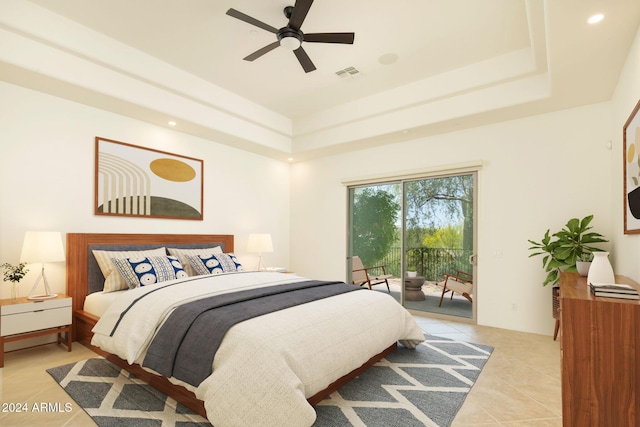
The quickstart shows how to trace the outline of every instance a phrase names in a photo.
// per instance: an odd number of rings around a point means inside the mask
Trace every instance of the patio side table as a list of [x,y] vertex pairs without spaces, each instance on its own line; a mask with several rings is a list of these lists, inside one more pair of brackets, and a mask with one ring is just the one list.
[[421,301],[425,300],[425,295],[423,291],[422,292],[422,287],[425,281],[425,278],[421,276],[415,277],[408,277],[404,279],[405,293],[405,300],[416,301]]

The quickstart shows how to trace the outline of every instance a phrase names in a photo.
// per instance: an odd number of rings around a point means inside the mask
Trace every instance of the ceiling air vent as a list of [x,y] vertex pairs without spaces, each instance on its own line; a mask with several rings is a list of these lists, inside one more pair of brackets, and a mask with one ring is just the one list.
[[353,66],[351,66],[344,69],[340,70],[335,73],[338,76],[342,79],[356,79],[361,78],[363,74]]

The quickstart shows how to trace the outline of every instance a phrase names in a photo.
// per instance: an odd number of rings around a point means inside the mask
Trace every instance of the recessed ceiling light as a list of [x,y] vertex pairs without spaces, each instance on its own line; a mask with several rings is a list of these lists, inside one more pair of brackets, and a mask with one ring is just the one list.
[[170,121],[167,123],[171,126],[175,126],[177,123],[174,121]]
[[603,20],[604,19],[604,15],[600,13],[598,14],[596,14],[590,17],[587,22],[590,24],[595,24]]
[[291,162],[295,159],[293,157],[289,157],[287,160],[290,162]]

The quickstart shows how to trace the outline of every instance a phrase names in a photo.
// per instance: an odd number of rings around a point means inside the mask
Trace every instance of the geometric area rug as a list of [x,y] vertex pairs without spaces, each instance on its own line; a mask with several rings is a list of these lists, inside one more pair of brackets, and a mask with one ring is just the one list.
[[101,357],[97,357],[46,370],[67,393],[93,420],[99,427],[203,426],[212,426],[207,420],[121,368]]
[[426,341],[422,343],[414,350],[407,349],[399,344],[397,350],[331,395],[316,406],[317,419],[314,427],[326,426],[409,427],[418,426],[449,427],[492,352],[492,347],[447,339],[425,334]]
[[[492,352],[493,347],[425,335],[426,341],[412,351],[398,344],[398,349],[324,400],[316,406],[317,419],[312,427],[421,427],[449,427]],[[105,359],[98,357],[46,370],[99,427],[149,427],[154,426],[199,427],[212,426],[208,421]]]

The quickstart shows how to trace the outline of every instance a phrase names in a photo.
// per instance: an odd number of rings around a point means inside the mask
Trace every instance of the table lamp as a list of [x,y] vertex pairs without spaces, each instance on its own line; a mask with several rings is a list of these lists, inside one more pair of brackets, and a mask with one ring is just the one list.
[[[62,236],[60,232],[50,232],[30,231],[25,233],[20,262],[31,263],[42,263],[42,267],[40,275],[28,295],[28,299],[34,300],[49,299],[57,297],[57,294],[53,294],[50,289],[45,273],[44,263],[51,262],[59,262],[65,260],[65,254],[62,241]],[[45,294],[36,295],[35,292],[41,280],[44,282],[45,290]]]
[[265,267],[262,261],[262,253],[268,253],[273,252],[273,248],[271,236],[270,234],[250,234],[248,240],[247,251],[250,252],[259,254],[259,258],[258,263],[256,270],[257,271],[263,270]]

